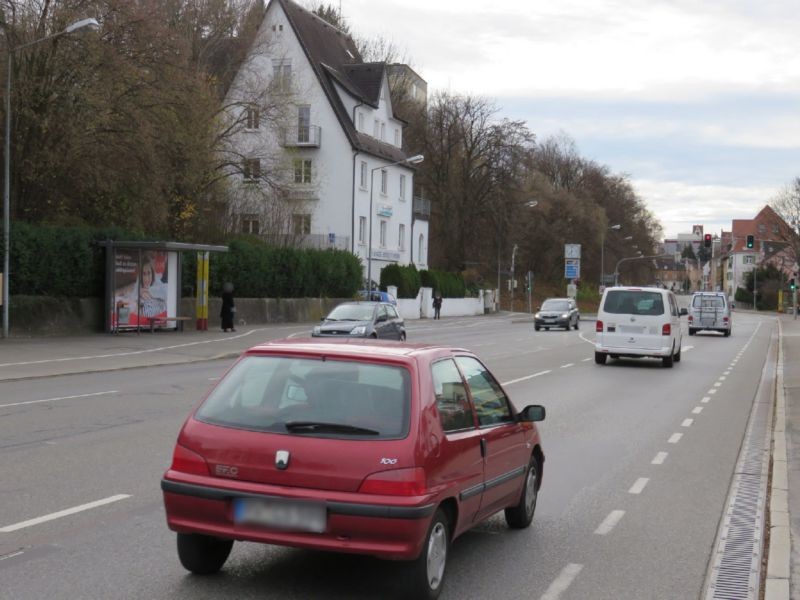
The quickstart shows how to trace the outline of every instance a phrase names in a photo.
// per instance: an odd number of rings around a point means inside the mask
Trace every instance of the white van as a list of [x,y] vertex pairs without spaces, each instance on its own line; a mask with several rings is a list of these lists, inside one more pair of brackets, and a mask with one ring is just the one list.
[[719,331],[726,337],[730,336],[732,325],[730,306],[724,293],[718,292],[695,292],[692,297],[689,310],[688,323],[688,331],[690,336],[701,330]]
[[597,317],[596,327],[595,362],[599,364],[605,364],[608,357],[652,357],[661,358],[664,367],[672,368],[674,362],[680,361],[682,337],[680,316],[687,314],[686,309],[679,309],[676,297],[671,291],[658,288],[626,287],[611,287],[604,291]]

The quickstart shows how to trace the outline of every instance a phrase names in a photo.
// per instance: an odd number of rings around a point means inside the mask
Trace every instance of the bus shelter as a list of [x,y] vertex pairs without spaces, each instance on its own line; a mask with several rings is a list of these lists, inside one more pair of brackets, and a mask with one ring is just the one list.
[[105,328],[108,333],[162,329],[182,329],[185,320],[191,320],[190,316],[180,314],[181,294],[181,253],[188,252],[197,252],[196,325],[198,330],[208,330],[208,304],[209,258],[210,252],[228,252],[228,246],[181,243],[177,242],[130,241],[106,240],[98,243],[106,249]]

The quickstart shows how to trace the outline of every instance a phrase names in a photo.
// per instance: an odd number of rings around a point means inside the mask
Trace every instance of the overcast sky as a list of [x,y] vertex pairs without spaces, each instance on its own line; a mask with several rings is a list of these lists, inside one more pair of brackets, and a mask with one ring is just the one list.
[[582,155],[630,177],[637,192],[660,221],[668,238],[691,230],[692,223],[704,224],[711,233],[730,228],[731,218],[750,218],[800,171],[800,2],[793,0],[342,0],[342,12],[354,31],[365,36],[382,35],[406,50],[414,67],[429,83],[429,91],[443,89],[495,98],[503,117],[525,120],[540,139],[563,131],[575,140]]

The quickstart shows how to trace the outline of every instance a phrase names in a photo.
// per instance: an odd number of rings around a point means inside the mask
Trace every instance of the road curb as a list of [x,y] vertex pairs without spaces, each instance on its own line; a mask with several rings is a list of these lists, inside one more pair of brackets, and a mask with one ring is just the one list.
[[791,545],[788,496],[788,476],[785,425],[786,412],[785,407],[783,332],[781,321],[778,319],[779,335],[775,409],[772,434],[772,462],[773,466],[770,503],[769,507],[770,537],[764,600],[790,600],[791,555]]

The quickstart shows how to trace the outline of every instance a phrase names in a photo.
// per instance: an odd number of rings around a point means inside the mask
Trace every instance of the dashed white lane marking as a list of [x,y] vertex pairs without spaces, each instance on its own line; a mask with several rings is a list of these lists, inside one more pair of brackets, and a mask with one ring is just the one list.
[[568,368],[574,366],[574,363],[568,363],[563,365],[559,368]]
[[206,379],[209,381],[217,381],[222,377],[210,377]]
[[594,533],[598,535],[605,535],[612,531],[615,526],[617,525],[626,512],[622,510],[615,510],[610,513],[598,527]]
[[672,444],[676,444],[679,442],[683,435],[682,433],[675,433],[669,438],[668,443]]
[[22,555],[25,553],[22,551],[17,551],[0,557],[0,561],[6,560],[18,556]]
[[728,376],[729,375],[731,371],[730,370],[726,370],[724,373],[725,376]]
[[689,346],[682,346],[681,349],[682,352],[687,352],[693,349],[695,347],[691,345],[687,345]]
[[715,387],[719,387],[723,384],[722,383],[718,381],[713,384]]
[[631,487],[628,491],[631,494],[640,494],[643,490],[649,481],[649,478],[639,478]]
[[0,405],[0,408],[4,408],[25,405],[71,399],[83,398],[120,393],[116,390],[106,391],[93,393],[58,397],[20,402]]
[[589,358],[584,359],[580,362],[588,362],[594,359],[592,358],[594,357],[589,357]]
[[726,380],[726,376],[724,375],[719,377],[719,381],[723,381]]
[[132,497],[126,494],[119,494],[110,497],[81,505],[53,513],[7,526],[0,528],[0,532],[4,533],[8,533],[36,525],[80,512],[95,508]]
[[519,382],[524,381],[543,375],[547,374],[551,372],[551,370],[546,370],[534,374],[522,377],[505,382],[501,383],[501,385],[506,386],[514,384]]
[[704,403],[708,403],[710,401],[710,397],[708,396],[706,396],[702,398],[701,402]]
[[651,462],[651,464],[658,465],[662,465],[668,456],[668,453],[666,452],[659,452],[654,458]]
[[689,418],[688,418],[684,420],[681,425],[683,427],[691,427],[691,426],[693,423],[693,419]]
[[717,393],[717,389],[715,388],[714,388],[707,391],[708,394],[712,395]]
[[564,567],[558,577],[554,580],[541,597],[541,600],[558,600],[561,596],[568,588],[581,571],[583,567],[583,564],[570,563]]
[[702,412],[703,408],[698,406],[699,407],[695,407],[692,411],[693,414],[699,414]]

